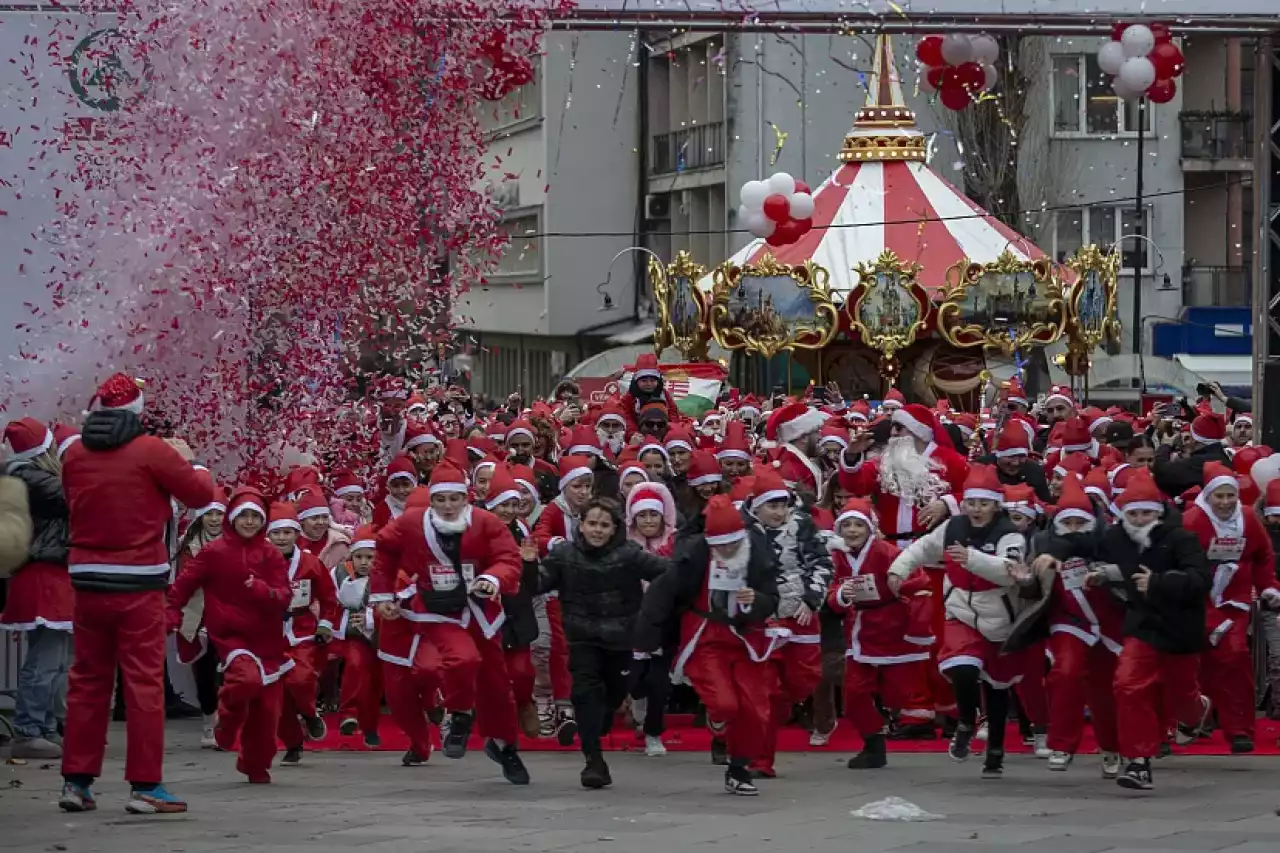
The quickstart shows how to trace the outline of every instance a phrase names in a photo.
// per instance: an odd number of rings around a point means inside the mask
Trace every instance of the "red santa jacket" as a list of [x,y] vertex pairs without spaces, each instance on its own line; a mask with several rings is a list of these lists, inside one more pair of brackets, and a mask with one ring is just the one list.
[[1273,548],[1268,533],[1256,515],[1246,507],[1240,507],[1243,524],[1243,537],[1234,537],[1220,534],[1208,513],[1197,502],[1183,514],[1183,526],[1197,535],[1214,569],[1214,575],[1206,617],[1210,643],[1216,645],[1224,633],[1240,620],[1247,620],[1253,604],[1255,591],[1260,596],[1265,590],[1278,590]]
[[228,523],[222,535],[184,563],[167,599],[167,619],[170,630],[176,630],[182,620],[182,609],[197,590],[204,590],[204,625],[225,666],[240,655],[252,658],[260,669],[264,682],[269,684],[293,666],[286,655],[288,643],[281,629],[281,621],[288,611],[291,595],[287,562],[262,533],[248,540],[233,531]]
[[545,506],[539,517],[532,534],[538,548],[539,558],[543,558],[556,543],[563,540],[574,541],[576,537],[576,521],[568,516],[567,505],[562,495]]
[[291,588],[290,612],[284,623],[284,633],[291,647],[314,643],[318,627],[325,627],[332,633],[340,617],[335,585],[331,574],[316,556],[300,547],[295,547],[292,555],[288,560],[288,578]]
[[767,459],[786,483],[793,484],[806,489],[815,495],[821,495],[825,482],[825,476],[817,463],[791,444],[784,443],[770,450]]
[[[503,618],[500,595],[514,595],[519,589],[522,563],[516,543],[509,530],[494,515],[480,508],[468,506],[463,511],[468,526],[460,535],[458,561],[454,561],[446,551],[426,508],[407,509],[397,520],[379,532],[370,588],[370,602],[374,604],[400,599],[403,617],[419,625],[444,622],[468,627],[475,620],[486,638],[493,638],[501,627]],[[499,588],[500,597],[482,600],[466,595],[463,608],[446,613],[439,610],[427,599],[455,594],[465,595],[465,586],[483,577]],[[415,586],[406,595],[397,577],[402,570]]]
[[[879,482],[878,460],[866,459],[851,467],[846,466],[842,456],[841,463],[846,490],[856,495],[871,497],[875,506],[883,535],[890,540],[898,539],[899,548],[908,545],[912,534],[918,535],[926,531],[918,519],[921,508],[901,501],[898,496],[884,491]],[[945,493],[939,496],[947,505],[953,515],[960,513],[957,497],[963,494],[964,483],[968,475],[968,460],[955,451],[930,443],[922,454],[934,462]]]
[[88,450],[85,439],[71,444],[63,457],[62,483],[69,510],[70,549],[68,567],[74,588],[113,592],[163,589],[168,586],[170,566],[165,532],[173,518],[171,497],[188,507],[202,507],[214,501],[214,483],[206,469],[191,466],[175,449],[157,437],[142,435],[110,449]]
[[[629,391],[621,397],[620,404],[627,421],[628,434],[639,431],[638,418],[640,403]],[[676,405],[669,389],[664,388],[664,397],[667,411],[668,423],[673,425],[681,421],[683,417]]]
[[[900,550],[886,540],[871,538],[859,553],[854,554],[842,545],[832,550],[834,575],[828,596],[828,606],[836,613],[844,615],[844,633],[846,641],[846,656],[858,662],[879,666],[926,661],[929,657],[929,647],[932,643],[928,612],[922,613],[923,623],[917,618],[909,602],[916,592],[928,589],[928,579],[924,572],[917,571],[902,586],[897,595],[889,587],[889,569]],[[852,596],[847,598],[842,591],[845,580],[856,579],[856,587]]]
[[1106,587],[1088,587],[1083,584],[1088,570],[1087,560],[1077,557],[1069,557],[1062,560],[1054,578],[1047,614],[1050,633],[1064,633],[1073,635],[1091,647],[1100,642],[1112,653],[1119,654],[1123,643],[1124,606]]

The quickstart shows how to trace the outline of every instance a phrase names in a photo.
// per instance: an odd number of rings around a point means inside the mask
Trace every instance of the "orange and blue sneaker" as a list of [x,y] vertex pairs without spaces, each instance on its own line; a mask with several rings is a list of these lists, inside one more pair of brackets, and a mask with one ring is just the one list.
[[131,791],[130,798],[126,806],[128,812],[134,814],[162,814],[185,813],[187,809],[187,803],[167,790],[162,783],[149,788],[142,788],[134,787]]
[[63,810],[69,812],[87,812],[96,810],[96,801],[89,786],[70,781],[65,781],[58,802],[59,807]]

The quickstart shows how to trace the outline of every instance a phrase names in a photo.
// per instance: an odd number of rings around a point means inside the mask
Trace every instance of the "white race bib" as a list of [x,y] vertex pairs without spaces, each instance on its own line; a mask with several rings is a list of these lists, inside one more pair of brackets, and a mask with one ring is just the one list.
[[710,565],[708,584],[709,590],[716,591],[734,592],[746,588],[746,568],[731,568],[719,561],[715,561]]
[[1242,558],[1245,542],[1243,538],[1220,538],[1214,537],[1205,553],[1209,560],[1217,562],[1233,562],[1238,561]]
[[1079,558],[1071,558],[1062,563],[1059,570],[1066,591],[1073,591],[1083,589],[1086,585],[1085,580],[1089,571],[1084,560]]
[[879,601],[880,597],[874,576],[868,575],[858,575],[850,578],[852,593],[852,599],[856,602],[872,602]]
[[302,609],[308,607],[311,602],[311,582],[308,578],[303,580],[297,581],[292,584],[292,596],[290,604],[290,609]]
[[469,585],[474,581],[476,576],[475,569],[475,565],[472,563],[461,563],[461,573],[464,581]]
[[437,564],[431,564],[428,569],[432,590],[442,592],[449,592],[457,589],[459,582],[459,576],[452,566]]

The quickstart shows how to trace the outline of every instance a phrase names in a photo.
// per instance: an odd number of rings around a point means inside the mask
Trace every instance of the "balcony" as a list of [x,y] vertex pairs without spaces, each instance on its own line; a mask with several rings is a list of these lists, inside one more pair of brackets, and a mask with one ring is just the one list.
[[1251,115],[1243,113],[1185,111],[1180,114],[1182,134],[1182,163],[1185,171],[1253,171],[1253,144]]
[[653,136],[653,148],[651,162],[651,173],[655,175],[676,174],[691,170],[723,166],[725,159],[725,128],[723,122],[711,122]]
[[1183,306],[1188,308],[1197,307],[1211,307],[1224,308],[1249,306],[1251,298],[1251,270],[1247,267],[1227,267],[1191,266],[1182,269]]

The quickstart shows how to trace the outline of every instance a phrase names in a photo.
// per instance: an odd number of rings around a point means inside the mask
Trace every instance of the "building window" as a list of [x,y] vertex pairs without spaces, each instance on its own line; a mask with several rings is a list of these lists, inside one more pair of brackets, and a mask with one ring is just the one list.
[[480,121],[482,129],[491,133],[521,122],[542,117],[541,89],[541,64],[536,62],[533,81],[510,92],[497,102],[481,101]]
[[[1143,230],[1137,230],[1138,218],[1134,208],[1105,205],[1056,210],[1052,240],[1052,255],[1057,262],[1063,263],[1084,246],[1093,244],[1105,251],[1122,239],[1138,233],[1149,238],[1151,234],[1151,210],[1147,208]],[[1122,260],[1122,272],[1132,270],[1139,262],[1144,272],[1151,272],[1151,244],[1145,240],[1125,239],[1120,245]]]
[[[1137,133],[1140,109],[1137,101],[1123,101],[1113,92],[1110,76],[1102,73],[1094,54],[1082,55],[1056,55],[1053,59],[1052,89],[1053,131],[1056,136],[1113,136],[1119,134],[1132,134]],[[1152,111],[1149,106],[1143,113],[1146,121],[1145,132],[1152,133]]]
[[542,246],[540,216],[534,212],[510,215],[499,223],[499,229],[508,236],[509,242],[505,249],[493,275],[515,277],[540,277],[542,272],[541,250]]

